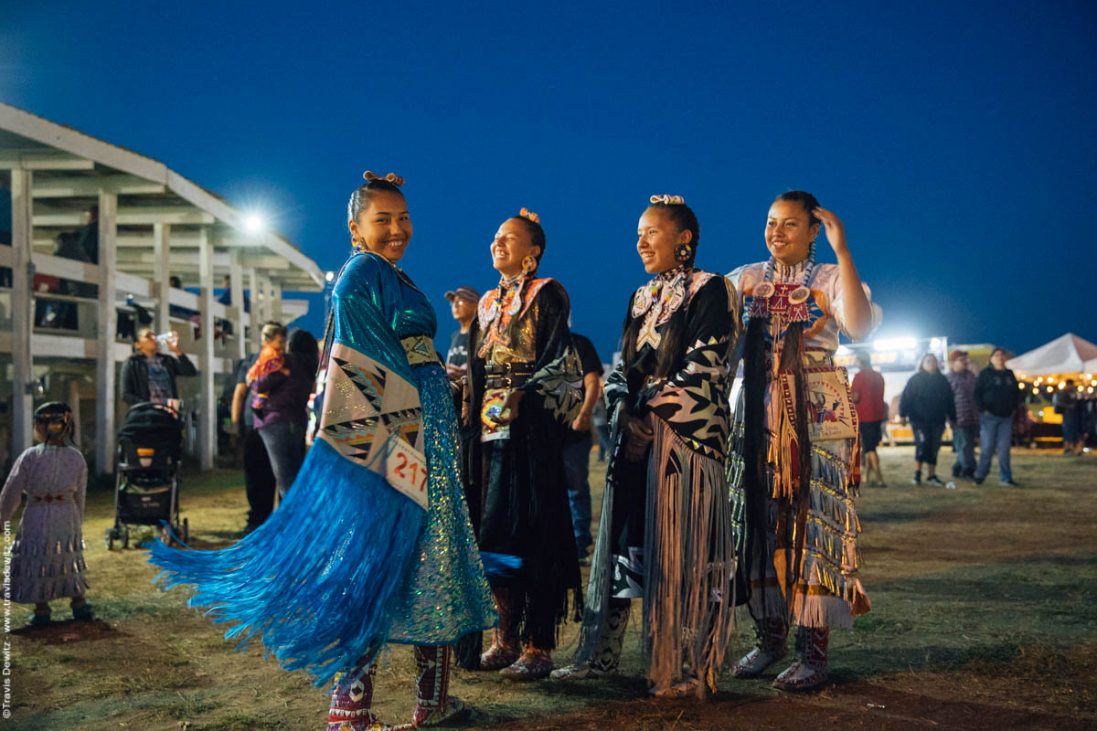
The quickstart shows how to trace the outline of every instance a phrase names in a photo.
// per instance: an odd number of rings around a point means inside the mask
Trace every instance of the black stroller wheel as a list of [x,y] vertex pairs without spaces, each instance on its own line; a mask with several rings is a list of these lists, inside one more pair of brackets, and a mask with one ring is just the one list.
[[129,548],[130,536],[129,526],[123,526],[122,531],[122,548],[127,549]]

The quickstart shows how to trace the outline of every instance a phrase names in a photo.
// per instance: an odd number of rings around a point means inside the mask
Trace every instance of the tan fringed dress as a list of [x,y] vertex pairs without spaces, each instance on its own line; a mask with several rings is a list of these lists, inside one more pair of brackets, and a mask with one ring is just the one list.
[[[853,503],[860,477],[856,414],[849,397],[846,371],[833,365],[832,357],[845,324],[839,268],[831,264],[817,265],[808,287],[804,287],[805,264],[790,268],[776,265],[771,282],[766,282],[765,262],[740,267],[727,275],[743,302],[743,318],[747,324],[744,354],[745,383],[737,398],[732,430],[733,453],[728,468],[738,538],[743,552],[739,578],[750,583],[749,607],[755,619],[787,617],[791,624],[812,628],[850,628],[853,616],[869,611],[870,603],[857,576],[861,562],[857,539],[862,529]],[[758,389],[753,412],[749,402],[751,389]],[[875,326],[879,319],[879,308],[873,307]]]

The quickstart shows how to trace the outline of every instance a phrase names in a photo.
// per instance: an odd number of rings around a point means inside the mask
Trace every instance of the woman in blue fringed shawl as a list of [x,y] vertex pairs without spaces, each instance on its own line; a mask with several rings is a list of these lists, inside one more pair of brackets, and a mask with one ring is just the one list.
[[163,569],[161,579],[167,587],[190,583],[198,587],[189,604],[204,607],[215,621],[234,624],[225,638],[239,638],[241,647],[257,637],[287,669],[307,669],[320,686],[342,672],[334,687],[328,731],[358,731],[387,728],[371,711],[375,659],[387,641],[415,645],[418,697],[411,726],[431,726],[450,720],[465,710],[461,701],[448,695],[449,646],[463,634],[491,628],[497,620],[469,519],[459,473],[456,419],[448,379],[432,345],[437,320],[427,298],[397,266],[413,233],[400,178],[392,174],[381,178],[367,171],[366,183],[352,193],[348,212],[354,252],[335,283],[324,360],[320,422],[315,442],[285,502],[263,526],[230,548],[213,552],[179,551],[156,544],[151,560]]

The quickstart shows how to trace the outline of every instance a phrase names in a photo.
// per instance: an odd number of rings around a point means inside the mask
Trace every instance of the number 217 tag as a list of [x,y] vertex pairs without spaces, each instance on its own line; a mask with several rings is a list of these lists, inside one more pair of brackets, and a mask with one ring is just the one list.
[[425,456],[400,439],[394,439],[386,461],[386,479],[395,488],[413,500],[424,509],[428,507],[427,488],[427,468]]

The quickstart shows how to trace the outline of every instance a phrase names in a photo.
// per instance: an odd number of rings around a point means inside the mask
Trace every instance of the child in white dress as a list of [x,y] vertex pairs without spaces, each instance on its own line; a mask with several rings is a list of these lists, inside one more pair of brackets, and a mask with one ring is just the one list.
[[87,476],[87,466],[83,456],[72,444],[72,413],[69,406],[61,402],[50,402],[39,407],[34,413],[34,435],[39,443],[23,452],[17,459],[0,495],[0,521],[5,525],[15,515],[24,494],[27,501],[11,552],[11,602],[36,604],[31,626],[43,626],[50,622],[50,600],[69,597],[74,620],[89,620],[93,618],[91,606],[84,600],[87,587],[82,534]]

